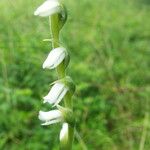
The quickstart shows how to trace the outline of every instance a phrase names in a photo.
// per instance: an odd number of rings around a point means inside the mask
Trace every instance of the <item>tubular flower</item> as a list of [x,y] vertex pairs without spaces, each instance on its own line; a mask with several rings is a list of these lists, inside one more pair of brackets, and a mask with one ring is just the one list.
[[39,120],[43,121],[44,123],[41,124],[43,125],[48,125],[60,122],[64,121],[63,120],[63,113],[62,115],[61,111],[57,110],[51,110],[53,111],[46,112],[40,111],[39,114]]
[[58,47],[58,48],[53,49],[49,54],[47,58],[43,64],[43,69],[48,68],[49,69],[53,69],[57,67],[65,58],[66,57],[68,56],[66,49],[62,47]]
[[58,82],[54,84],[47,96],[43,97],[44,101],[44,103],[48,102],[48,103],[56,105],[61,101],[69,89],[68,88],[64,83]]
[[38,7],[34,13],[34,15],[38,16],[45,17],[52,15],[56,13],[59,13],[61,10],[61,6],[58,0],[46,0],[42,5]]
[[67,143],[68,139],[68,123],[63,123],[63,124],[62,128],[60,132],[60,138],[59,136],[60,140],[61,141],[65,142],[66,141]]

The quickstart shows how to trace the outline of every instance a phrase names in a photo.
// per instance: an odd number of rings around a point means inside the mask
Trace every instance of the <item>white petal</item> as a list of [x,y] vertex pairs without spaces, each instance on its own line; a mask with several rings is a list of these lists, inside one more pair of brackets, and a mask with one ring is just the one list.
[[49,125],[61,122],[63,120],[61,119],[55,119],[57,120],[48,121],[44,123],[40,124],[44,126],[45,125]]
[[60,11],[60,2],[59,4],[58,0],[48,0],[46,1],[39,7],[37,9],[34,13],[34,15],[38,15],[43,17],[48,16],[49,16]]
[[52,69],[56,68],[64,59],[66,55],[66,51],[65,48],[61,47],[60,47],[53,49],[49,54],[47,58],[43,64],[43,69],[47,68]]
[[68,137],[68,123],[63,123],[62,130],[61,128],[60,135],[60,141],[65,138],[67,141]]
[[62,118],[62,113],[58,110],[51,110],[53,111],[46,112],[40,111],[39,114],[39,120],[47,122],[52,120],[56,120]]
[[59,98],[64,89],[65,85],[61,83],[55,83],[51,89],[47,96],[44,97],[44,102],[48,102],[51,104],[57,103],[56,102]]
[[63,91],[59,96],[59,97],[55,103],[53,107],[57,105],[58,105],[65,95],[67,93],[68,89],[69,88],[64,87]]

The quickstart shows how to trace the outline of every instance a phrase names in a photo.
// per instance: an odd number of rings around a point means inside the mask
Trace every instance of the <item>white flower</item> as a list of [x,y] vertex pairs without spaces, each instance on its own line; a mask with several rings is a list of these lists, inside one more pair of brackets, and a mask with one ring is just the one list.
[[63,98],[69,89],[67,88],[69,87],[64,86],[66,85],[60,82],[58,82],[54,84],[47,96],[43,97],[44,101],[44,103],[49,102],[47,103],[54,104],[54,106],[58,104]]
[[40,111],[39,114],[39,119],[44,122],[46,122],[41,125],[48,125],[56,123],[63,121],[63,117],[62,113],[58,110],[51,110],[53,111],[46,112]]
[[59,13],[61,10],[60,4],[58,0],[46,0],[42,5],[38,7],[34,13],[34,15],[44,17],[52,15],[56,13]]
[[48,68],[49,69],[53,69],[57,67],[65,58],[66,54],[66,49],[62,47],[58,47],[58,48],[53,49],[49,54],[47,58],[43,64],[43,69]]
[[61,142],[62,141],[65,142],[66,141],[67,143],[68,139],[68,123],[63,123],[62,129],[61,129],[59,138]]
[[68,141],[68,123],[63,123],[62,130],[61,128],[60,135],[59,139],[60,137],[60,141],[64,141],[62,142]]

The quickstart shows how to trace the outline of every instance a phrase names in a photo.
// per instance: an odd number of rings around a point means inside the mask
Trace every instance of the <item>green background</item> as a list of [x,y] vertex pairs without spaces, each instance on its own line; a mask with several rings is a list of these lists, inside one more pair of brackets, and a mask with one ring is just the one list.
[[[67,72],[73,79],[77,85],[77,89],[74,98],[74,108],[77,122],[76,126],[83,140],[79,142],[75,138],[73,150],[150,150],[150,102],[149,98],[150,94],[150,69],[148,65],[150,65],[150,2],[146,0],[65,0],[66,7],[68,8],[68,20],[61,32],[61,43],[68,48],[71,57],[71,61]],[[50,37],[49,31],[48,18],[35,17],[33,14],[35,10],[43,1],[41,0],[0,0],[0,150],[57,150],[59,141],[59,133],[61,126],[60,124],[42,127],[38,118],[38,111],[42,109],[46,111],[51,110],[51,106],[43,103],[42,97],[46,95],[50,88],[50,83],[57,79],[55,70],[42,70],[42,64],[51,49],[51,43],[41,41]]]

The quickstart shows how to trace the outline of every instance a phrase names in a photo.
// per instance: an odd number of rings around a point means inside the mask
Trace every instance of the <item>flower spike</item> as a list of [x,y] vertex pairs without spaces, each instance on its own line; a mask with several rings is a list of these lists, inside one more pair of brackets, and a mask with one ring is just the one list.
[[[72,148],[72,142],[74,137],[75,119],[73,109],[73,104],[72,97],[75,91],[75,85],[72,79],[68,76],[66,76],[66,69],[69,63],[70,59],[70,57],[66,49],[67,48],[62,47],[59,40],[60,32],[60,31],[64,25],[67,19],[67,12],[66,7],[59,1],[61,0],[46,0],[42,5],[38,7],[34,13],[34,15],[44,17],[49,17],[50,28],[51,34],[51,39],[45,39],[42,41],[52,42],[52,46],[53,48],[49,53],[46,59],[43,64],[43,69],[56,69],[58,74],[58,80],[52,83],[51,85],[51,89],[48,94],[44,97],[43,98],[45,103],[47,102],[58,108],[55,110],[50,111],[46,112],[42,111],[39,112],[39,119],[43,122],[42,125],[48,125],[56,123],[62,123],[62,128],[60,132],[60,149],[63,150],[71,150]],[[64,97],[64,102],[63,106],[58,105]]]

